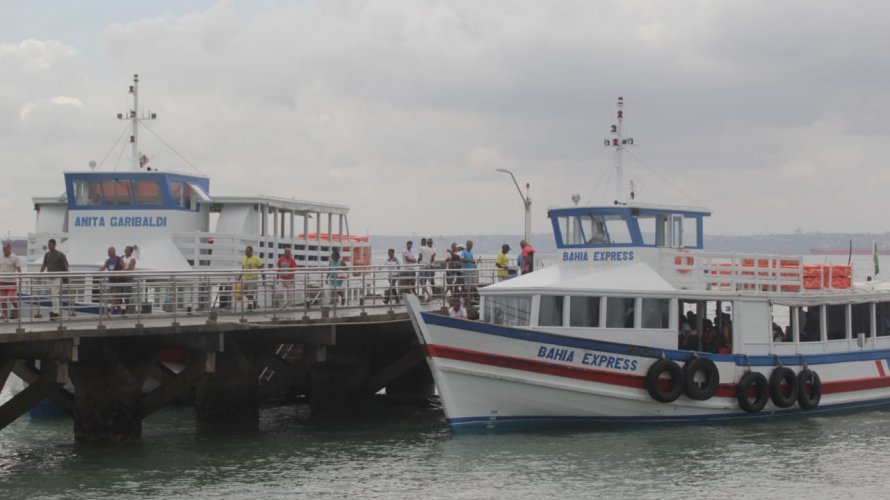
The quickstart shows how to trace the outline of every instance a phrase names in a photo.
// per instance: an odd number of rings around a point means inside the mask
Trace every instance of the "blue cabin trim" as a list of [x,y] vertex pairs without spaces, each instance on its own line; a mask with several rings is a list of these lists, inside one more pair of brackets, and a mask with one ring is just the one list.
[[[679,208],[639,207],[622,205],[594,207],[577,207],[554,209],[548,211],[558,249],[634,247],[667,247],[697,249],[703,249],[703,219],[711,212]],[[640,226],[642,219],[647,221],[647,227]]]
[[194,192],[193,185],[209,195],[209,179],[204,177],[162,172],[78,172],[80,173],[64,173],[67,197],[68,209],[72,211],[121,210],[169,210],[192,211],[197,210],[200,199]]

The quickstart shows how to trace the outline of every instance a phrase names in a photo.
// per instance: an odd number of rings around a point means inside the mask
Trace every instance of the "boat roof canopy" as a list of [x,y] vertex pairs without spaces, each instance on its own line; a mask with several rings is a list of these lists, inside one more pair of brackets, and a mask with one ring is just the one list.
[[608,206],[556,208],[547,211],[551,221],[558,249],[583,248],[646,247],[659,247],[703,249],[703,219],[712,213],[705,208],[631,203]]

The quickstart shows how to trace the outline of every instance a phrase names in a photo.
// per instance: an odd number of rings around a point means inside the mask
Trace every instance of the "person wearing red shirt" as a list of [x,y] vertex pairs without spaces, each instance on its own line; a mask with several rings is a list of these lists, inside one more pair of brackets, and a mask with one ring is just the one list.
[[534,259],[535,249],[525,240],[521,240],[520,245],[522,257],[522,273],[524,274],[532,272],[534,269]]
[[290,248],[286,248],[283,255],[280,256],[277,262],[277,267],[279,270],[277,288],[278,286],[278,307],[283,308],[293,307],[295,304],[294,296],[295,288],[295,276],[293,270],[297,268],[296,262],[292,256],[292,252]]

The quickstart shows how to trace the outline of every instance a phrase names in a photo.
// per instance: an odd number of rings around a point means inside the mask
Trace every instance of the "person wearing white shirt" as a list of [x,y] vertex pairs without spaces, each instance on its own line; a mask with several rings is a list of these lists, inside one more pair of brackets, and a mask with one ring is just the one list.
[[385,291],[384,296],[384,304],[388,304],[392,299],[396,304],[400,302],[398,287],[397,288],[400,263],[395,254],[395,250],[391,248],[388,251],[388,257],[384,265],[388,272],[387,279],[389,285]]
[[453,299],[451,302],[451,306],[448,310],[449,314],[449,317],[454,318],[464,319],[468,319],[467,312],[465,308],[461,306],[461,302],[460,299]]
[[435,258],[435,253],[431,246],[431,240],[425,238],[421,240],[421,244],[418,250],[419,255],[418,262],[422,267],[418,274],[418,285],[421,298],[424,302],[428,302],[432,298],[433,290],[433,278],[432,263]]

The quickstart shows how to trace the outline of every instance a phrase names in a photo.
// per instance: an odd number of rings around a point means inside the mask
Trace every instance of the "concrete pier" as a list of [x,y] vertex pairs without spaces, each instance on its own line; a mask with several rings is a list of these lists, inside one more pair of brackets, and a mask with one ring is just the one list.
[[[173,400],[194,400],[196,428],[201,432],[235,432],[257,430],[261,406],[299,400],[309,402],[312,416],[358,415],[379,390],[402,397],[432,394],[432,380],[406,313],[387,312],[378,314],[332,315],[323,318],[319,312],[311,318],[253,315],[226,321],[213,317],[177,317],[174,321],[144,317],[102,325],[84,320],[61,326],[51,324],[44,330],[0,333],[0,384],[14,374],[23,380],[27,387],[0,407],[0,428],[5,427],[46,397],[72,415],[75,442],[128,443],[142,440],[144,418]],[[176,363],[162,358],[167,353],[177,352],[180,358]]]

